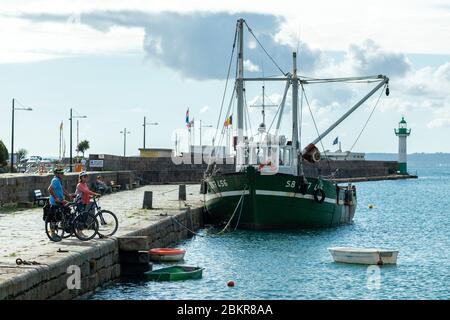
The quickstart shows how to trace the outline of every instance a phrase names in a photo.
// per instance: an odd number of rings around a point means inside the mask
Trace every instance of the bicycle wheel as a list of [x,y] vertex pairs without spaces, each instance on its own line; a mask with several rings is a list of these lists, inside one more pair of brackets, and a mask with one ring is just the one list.
[[80,240],[85,241],[93,239],[96,235],[98,231],[98,222],[95,216],[91,213],[83,212],[74,219],[73,224],[73,228],[75,236]]
[[64,225],[64,219],[60,220],[55,218],[57,217],[53,214],[49,214],[46,218],[45,223],[45,231],[48,237],[51,241],[57,242],[61,241],[64,237],[65,236]]
[[66,215],[65,218],[65,220],[63,224],[65,233],[64,233],[63,237],[64,239],[69,238],[74,234],[73,224],[72,222],[74,219],[75,214],[73,213],[69,214],[71,215]]
[[108,210],[101,210],[96,213],[95,218],[96,216],[99,226],[98,233],[100,237],[109,237],[113,235],[117,231],[118,227],[118,219],[116,215],[112,212]]

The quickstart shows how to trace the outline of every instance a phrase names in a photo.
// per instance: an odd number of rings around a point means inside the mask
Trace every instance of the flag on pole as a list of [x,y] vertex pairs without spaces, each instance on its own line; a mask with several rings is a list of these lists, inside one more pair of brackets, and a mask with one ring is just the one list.
[[333,142],[333,146],[334,145],[338,144],[338,138],[337,136]]
[[232,115],[231,115],[225,119],[224,123],[224,127],[226,127],[226,128],[231,125],[232,125]]
[[189,120],[189,107],[186,112],[186,118],[185,119],[187,127],[189,128],[190,123]]

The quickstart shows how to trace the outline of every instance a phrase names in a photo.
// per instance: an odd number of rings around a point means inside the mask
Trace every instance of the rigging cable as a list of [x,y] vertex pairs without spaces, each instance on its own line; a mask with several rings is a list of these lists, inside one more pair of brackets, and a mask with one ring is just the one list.
[[[306,102],[310,112],[316,131],[318,135],[318,137],[320,137],[320,133],[317,126],[315,119],[313,115],[312,110],[310,106],[309,101],[306,94],[303,84],[301,82],[302,91],[304,95],[305,99]],[[330,173],[331,173],[331,166],[328,157],[326,157],[327,162]],[[325,149],[323,145],[322,139],[319,140],[322,147],[322,149],[325,155],[326,155]]]
[[214,142],[216,139],[218,130],[220,123],[220,121],[222,114],[223,107],[226,95],[229,78],[231,70],[232,63],[233,61],[234,53],[236,45],[237,33],[237,28],[236,26],[234,37],[231,55],[228,68],[226,81],[223,95],[221,105],[219,116],[216,127],[216,131],[214,137]]
[[382,91],[381,89],[380,94],[372,110],[363,127],[360,132],[355,141],[351,147],[349,151],[349,153],[351,152],[353,148],[356,144],[361,136],[366,127],[374,112],[380,100],[382,95],[384,92],[387,85],[386,83]]
[[269,58],[279,70],[282,74],[286,76],[287,75],[276,62],[272,57],[266,50],[264,47],[255,35],[252,30],[248,25],[246,21],[244,19],[244,22],[247,28],[251,35],[252,35],[259,45],[263,50]]

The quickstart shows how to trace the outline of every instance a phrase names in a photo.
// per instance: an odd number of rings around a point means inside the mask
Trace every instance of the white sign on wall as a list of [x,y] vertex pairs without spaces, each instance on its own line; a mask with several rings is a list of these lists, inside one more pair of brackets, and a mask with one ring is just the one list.
[[89,163],[90,168],[103,168],[103,160],[90,160]]

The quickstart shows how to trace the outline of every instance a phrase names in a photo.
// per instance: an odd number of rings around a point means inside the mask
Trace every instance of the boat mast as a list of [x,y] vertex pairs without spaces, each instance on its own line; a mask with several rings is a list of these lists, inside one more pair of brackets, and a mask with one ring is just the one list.
[[293,63],[292,86],[292,145],[293,147],[291,155],[292,163],[291,161],[293,171],[293,175],[298,175],[298,152],[299,148],[298,133],[298,86],[297,69],[297,65],[296,52],[293,52]]
[[243,49],[244,51],[243,44],[243,33],[244,19],[240,18],[237,23],[238,33],[238,72],[236,81],[237,103],[237,124],[238,136],[237,145],[243,143],[244,118],[244,99],[243,94],[244,86],[244,82],[243,78],[244,74],[244,64]]

